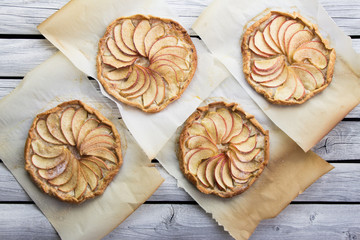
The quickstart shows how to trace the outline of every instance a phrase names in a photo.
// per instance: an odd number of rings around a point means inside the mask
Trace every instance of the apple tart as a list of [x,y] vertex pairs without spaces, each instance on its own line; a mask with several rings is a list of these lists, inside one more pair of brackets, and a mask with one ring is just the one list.
[[248,82],[256,91],[264,96],[271,103],[286,105],[302,104],[316,94],[322,91],[329,85],[332,80],[336,55],[335,51],[321,35],[317,26],[305,19],[298,13],[291,14],[282,12],[272,11],[249,27],[244,34],[242,43],[243,63],[243,71]]
[[121,146],[120,137],[114,125],[100,113],[96,110],[86,105],[80,101],[75,100],[63,103],[54,108],[40,114],[36,116],[29,131],[25,147],[25,168],[28,172],[36,184],[46,193],[66,202],[79,203],[96,196],[102,194],[119,170],[122,163]]
[[259,176],[267,164],[269,157],[269,133],[263,129],[253,116],[245,112],[235,103],[215,102],[203,107],[200,107],[187,119],[180,135],[178,157],[181,170],[188,179],[202,192],[208,194],[214,194],[226,198],[234,196],[243,192],[249,188]]
[[99,42],[99,49],[97,59],[97,63],[98,79],[108,93],[120,101],[127,104],[138,108],[145,112],[158,112],[165,108],[168,104],[178,99],[187,87],[194,75],[197,65],[197,55],[195,47],[190,37],[182,26],[173,20],[141,15],[136,15],[128,17],[121,17],[112,22],[107,28],[106,32]]

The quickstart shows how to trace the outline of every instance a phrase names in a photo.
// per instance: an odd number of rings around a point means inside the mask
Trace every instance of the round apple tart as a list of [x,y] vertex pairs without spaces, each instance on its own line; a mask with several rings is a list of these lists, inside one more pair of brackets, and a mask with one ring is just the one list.
[[298,13],[291,14],[282,12],[272,11],[249,27],[243,36],[242,46],[243,60],[243,71],[248,82],[256,91],[264,96],[271,103],[286,105],[302,104],[316,94],[322,91],[329,85],[332,80],[336,56],[335,51],[321,35],[316,25],[313,24],[304,18]]
[[97,63],[98,79],[108,93],[120,101],[127,104],[138,108],[145,112],[158,112],[165,108],[168,104],[178,99],[187,87],[194,75],[197,65],[197,55],[195,47],[190,37],[182,26],[173,20],[141,15],[136,15],[128,17],[121,17],[112,22],[107,28],[106,32],[99,42],[99,49],[97,59]]
[[46,193],[66,202],[79,203],[103,193],[106,188],[118,171],[122,163],[121,146],[120,137],[114,125],[100,113],[96,110],[86,105],[80,101],[75,100],[63,103],[54,108],[40,114],[36,116],[29,131],[25,147],[25,168],[28,172],[36,184]]
[[263,129],[253,116],[245,112],[234,103],[215,102],[203,107],[200,107],[188,118],[180,135],[178,157],[181,170],[188,179],[202,192],[208,194],[214,194],[226,198],[234,196],[243,192],[249,188],[259,176],[267,164],[269,157],[269,133]]

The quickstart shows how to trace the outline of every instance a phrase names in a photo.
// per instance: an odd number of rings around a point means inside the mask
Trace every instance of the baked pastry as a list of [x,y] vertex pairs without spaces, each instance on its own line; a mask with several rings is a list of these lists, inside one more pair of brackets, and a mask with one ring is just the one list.
[[114,125],[100,113],[96,110],[77,100],[63,103],[54,108],[40,114],[36,116],[29,131],[27,140],[25,146],[25,168],[28,172],[36,184],[46,193],[66,202],[79,203],[103,193],[106,188],[118,171],[122,163],[121,146],[120,137]]
[[256,22],[247,29],[243,36],[242,46],[243,62],[243,70],[248,83],[259,93],[261,94],[271,103],[287,105],[302,104],[316,94],[322,91],[329,85],[332,80],[336,55],[334,49],[329,47],[328,43],[321,35],[316,25],[303,18],[299,13],[295,12],[293,14],[274,11],[271,12]]
[[239,194],[243,192],[250,187],[259,176],[267,164],[269,157],[269,136],[268,131],[265,131],[252,115],[246,114],[236,103],[215,102],[203,107],[200,107],[188,118],[180,135],[178,157],[181,170],[188,179],[202,192],[208,194],[214,194],[226,198]]
[[190,37],[182,26],[173,20],[141,15],[136,15],[128,17],[121,17],[112,22],[107,28],[106,32],[99,42],[99,49],[97,59],[97,63],[98,79],[108,93],[120,101],[127,104],[138,108],[146,112],[158,112],[165,108],[168,104],[178,99],[187,87],[194,75],[197,65],[197,56],[195,47]]

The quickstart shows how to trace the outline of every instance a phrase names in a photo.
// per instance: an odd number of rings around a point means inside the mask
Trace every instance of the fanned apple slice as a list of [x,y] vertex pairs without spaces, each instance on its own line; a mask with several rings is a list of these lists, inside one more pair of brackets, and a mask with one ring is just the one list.
[[81,161],[90,161],[98,165],[100,168],[108,170],[110,169],[104,161],[97,157],[91,156],[85,156],[87,157],[83,157]]
[[161,49],[156,53],[153,55],[152,59],[149,59],[152,61],[161,55],[172,54],[182,58],[185,59],[188,54],[188,50],[184,47],[180,46],[169,46]]
[[255,46],[254,42],[254,38],[252,35],[249,39],[249,49],[255,53],[256,54],[262,57],[267,58],[271,56],[269,55],[268,55],[261,51]]
[[220,114],[220,116],[224,119],[225,123],[226,129],[225,133],[222,139],[222,142],[226,142],[225,141],[228,137],[234,126],[234,121],[233,116],[229,111],[227,108],[218,108],[216,112]]
[[171,66],[175,72],[176,74],[176,78],[177,82],[181,82],[185,80],[184,75],[183,69],[182,69],[173,61],[166,59],[156,59],[155,61],[150,64],[149,68],[159,72],[157,69],[158,69],[158,67],[165,65]]
[[207,187],[211,186],[210,185],[206,178],[206,168],[208,164],[208,161],[203,161],[199,166],[197,170],[197,174],[196,174],[198,178],[203,185]]
[[44,144],[44,142],[40,140],[35,140],[31,142],[31,146],[34,153],[44,158],[55,158],[62,154],[65,148],[62,146],[56,146],[49,147],[48,145]]
[[221,171],[221,177],[222,181],[226,187],[231,189],[232,188],[234,187],[233,179],[232,178],[229,164],[229,160],[227,159],[225,159],[222,164]]
[[68,163],[66,168],[65,171],[58,176],[48,181],[51,184],[57,186],[63,185],[70,181],[72,177],[73,173],[73,167],[76,163],[77,164],[73,158],[69,156],[69,163]]
[[259,71],[266,72],[268,72],[272,70],[277,68],[280,62],[284,60],[283,58],[285,57],[281,56],[276,56],[278,57],[268,59],[260,60],[254,60],[253,63],[254,67]]
[[205,148],[213,150],[214,153],[218,152],[217,151],[217,147],[215,143],[207,136],[199,135],[192,135],[187,139],[185,143],[188,148],[190,149],[201,148]]
[[174,63],[180,68],[184,70],[187,70],[190,66],[188,62],[185,59],[173,54],[163,54],[165,55],[160,55],[152,60],[155,60],[153,61],[160,60],[166,60],[170,61]]
[[274,97],[275,100],[286,100],[290,99],[293,95],[296,89],[297,82],[295,77],[293,73],[290,71],[288,71],[288,75],[287,79],[283,85],[276,89],[276,91]]
[[319,69],[314,66],[310,64],[305,63],[301,63],[301,64],[292,65],[295,66],[300,67],[307,70],[312,74],[316,81],[316,84],[317,88],[321,87],[325,82],[325,78],[323,74]]
[[[188,155],[188,158],[186,154],[185,156],[187,160],[187,163],[189,171],[192,174],[196,174],[198,167],[202,161],[207,159],[214,155],[214,153],[211,149],[199,148],[197,149],[195,149],[188,151],[192,153]],[[194,152],[191,151],[195,150],[194,151]]]
[[[137,88],[133,89],[132,93],[127,96],[128,99],[134,99],[138,97],[143,95],[149,89],[151,82],[150,76],[148,74],[145,69],[141,68],[142,74],[139,75],[139,79],[143,77],[144,77],[144,83],[142,87],[137,90],[135,89]],[[140,71],[139,72],[140,74]],[[135,90],[137,91],[134,91]]]
[[255,135],[250,137],[245,141],[237,144],[231,143],[231,146],[235,147],[239,152],[244,153],[249,153],[254,150],[257,144],[257,135]]
[[55,178],[61,174],[65,171],[69,162],[69,159],[65,158],[65,160],[57,165],[57,166],[51,169],[39,169],[38,172],[39,176],[43,178],[43,179],[50,180]]
[[[86,192],[87,187],[87,183],[84,176],[83,172],[80,166],[78,166],[78,173],[77,184],[74,190],[74,196],[77,200],[78,199]],[[80,164],[79,162],[78,165]]]
[[148,57],[151,60],[156,53],[163,48],[171,46],[176,46],[178,42],[178,41],[177,37],[173,36],[166,36],[159,39],[153,44],[149,50]]
[[85,137],[94,129],[99,125],[99,121],[96,119],[91,118],[87,119],[81,127],[77,138],[77,144],[79,147],[82,143]]
[[111,55],[107,56],[103,55],[102,57],[103,63],[113,67],[116,68],[120,68],[127,67],[133,64],[137,58],[135,58],[131,61],[127,62],[125,62],[118,60],[113,56]]
[[221,143],[221,142],[227,131],[226,121],[224,119],[219,113],[215,112],[210,112],[206,115],[206,119],[207,118],[211,119],[214,123],[216,129],[217,135],[217,143]]
[[49,143],[56,144],[62,144],[62,142],[61,142],[54,137],[53,136],[49,131],[46,125],[46,121],[42,119],[40,119],[36,124],[36,130],[40,137],[45,141]]
[[270,24],[268,24],[264,29],[263,33],[264,39],[268,45],[273,51],[277,53],[281,53],[281,51],[271,36],[270,31]]
[[76,159],[73,159],[72,161],[73,165],[72,170],[72,176],[70,180],[66,183],[58,188],[61,191],[66,193],[74,190],[77,185],[78,181],[78,163]]
[[137,84],[139,76],[139,71],[137,67],[134,67],[133,70],[127,80],[123,81],[120,81],[120,85],[119,83],[118,87],[121,90],[127,90],[132,88]]
[[80,165],[85,179],[88,184],[89,185],[91,190],[94,191],[96,188],[98,184],[98,179],[96,175],[91,169],[81,162],[80,161]]
[[[152,68],[153,70],[163,77],[164,77],[165,81],[170,85],[173,84],[177,85],[178,80],[177,79],[177,75],[175,70],[171,65],[167,64],[160,64],[162,65],[158,65],[154,68]],[[150,66],[153,67],[155,66]]]
[[293,55],[293,60],[296,62],[302,62],[307,59],[308,60],[315,66],[321,69],[324,69],[327,65],[327,59],[325,55],[319,50],[314,48],[307,48],[303,47],[305,48],[300,48],[295,51]]
[[107,42],[107,47],[113,56],[118,60],[124,62],[133,62],[138,57],[134,56],[130,56],[125,54],[120,50],[116,44],[115,40],[111,39],[113,38],[108,38]]
[[130,66],[126,67],[125,67],[118,69],[116,69],[112,71],[106,72],[104,72],[104,76],[108,79],[112,81],[118,81],[123,80],[129,77],[132,72],[132,67]]
[[294,75],[296,79],[297,82],[295,91],[293,95],[293,97],[297,100],[302,99],[305,95],[306,91],[305,93],[305,88],[302,82],[296,74],[294,72]]
[[244,162],[238,161],[237,159],[233,159],[234,166],[243,172],[247,173],[251,173],[259,169],[261,162],[256,161]]
[[156,72],[152,72],[152,75],[156,81],[157,89],[158,89],[157,94],[155,100],[155,101],[158,105],[164,102],[165,98],[165,83],[163,78]]
[[215,168],[214,172],[215,180],[217,184],[218,187],[223,190],[226,190],[226,188],[225,184],[222,179],[221,174],[222,174],[222,170],[223,162],[227,160],[225,158],[223,159],[218,161],[218,162]]
[[72,127],[71,125],[73,136],[76,143],[77,139],[80,130],[83,124],[87,118],[88,114],[86,110],[82,108],[78,108],[74,114],[72,121]]
[[121,36],[124,43],[128,48],[134,52],[136,52],[136,49],[134,45],[133,38],[135,28],[131,20],[129,19],[127,19],[123,21],[121,28]]
[[106,146],[108,146],[111,148],[113,148],[115,145],[115,141],[113,137],[109,135],[96,135],[92,137],[87,139],[87,140],[82,142],[80,148],[80,152],[83,152],[83,149],[85,149],[95,144],[106,143],[107,143]]
[[205,127],[207,134],[206,136],[209,136],[212,142],[217,143],[218,139],[219,139],[218,136],[215,124],[213,120],[209,118],[203,118],[201,122],[201,124]]
[[255,157],[262,151],[259,148],[255,149],[249,153],[242,153],[238,151],[234,148],[233,151],[234,155],[232,155],[232,158],[235,158],[236,156],[236,159],[242,162],[247,163],[255,159]]
[[146,56],[148,56],[151,46],[160,38],[164,36],[165,32],[164,26],[162,24],[158,24],[150,29],[147,33],[144,39],[144,44]]
[[82,159],[81,162],[81,164],[85,165],[95,173],[95,174],[98,178],[102,178],[103,175],[102,170],[98,164],[93,161],[85,159]]
[[286,30],[291,24],[296,23],[296,21],[294,20],[286,20],[281,26],[278,32],[278,39],[280,48],[285,55],[285,46],[284,37]]
[[231,161],[230,164],[230,168],[231,174],[233,178],[241,181],[241,183],[245,183],[252,177],[252,173],[250,172],[244,172],[236,167],[235,162],[234,164],[234,159],[230,157]]
[[[144,71],[139,67],[136,68],[137,75],[137,79],[133,85],[130,88],[124,89],[119,93],[124,96],[129,96],[135,94],[142,88],[145,86],[147,80]],[[131,83],[132,82],[128,83],[131,84]]]
[[251,73],[251,77],[255,82],[260,83],[271,81],[277,78],[282,73],[284,66],[285,68],[285,64],[284,61],[280,68],[277,69],[274,73],[267,75],[259,75],[253,72]]
[[50,169],[55,167],[59,164],[64,161],[66,156],[65,151],[58,156],[54,158],[45,158],[35,154],[36,155],[32,155],[31,160],[34,166],[40,169]]
[[210,137],[207,131],[207,130],[203,124],[198,123],[194,123],[193,125],[189,127],[187,131],[188,131],[189,135],[195,135],[208,136]]
[[239,144],[246,141],[250,136],[250,131],[249,127],[245,124],[243,124],[242,130],[238,134],[234,136],[230,139],[230,143],[235,144]]
[[326,50],[324,44],[320,41],[308,41],[306,42],[305,42],[298,47],[301,48],[313,48],[319,50],[322,54],[326,55],[328,54],[328,50]]
[[232,112],[234,124],[233,123],[233,127],[227,138],[223,141],[225,142],[229,142],[234,136],[239,135],[242,131],[243,125],[243,121],[240,115],[235,112]]
[[50,113],[52,114],[48,115],[46,122],[47,127],[49,131],[56,139],[65,144],[68,142],[62,133],[60,123],[60,115],[56,113]]
[[298,23],[294,23],[288,26],[284,34],[284,47],[283,51],[286,53],[288,48],[290,39],[292,38],[294,34],[304,29],[305,26],[303,24],[296,22]]
[[144,107],[147,108],[154,103],[155,100],[157,96],[158,92],[158,87],[156,79],[153,76],[149,71],[150,71],[150,69],[147,73],[147,75],[149,79],[150,84],[149,87],[146,92],[142,95],[143,103]]
[[260,85],[265,87],[272,88],[281,86],[287,79],[288,77],[288,68],[286,65],[283,69],[282,73],[276,78],[270,81],[266,82],[261,82]]
[[104,160],[106,160],[112,162],[116,164],[118,160],[117,159],[116,155],[110,150],[106,148],[102,147],[95,147],[93,148],[87,149],[84,153],[85,155],[98,157]]
[[221,154],[210,158],[206,161],[207,163],[205,171],[205,175],[206,179],[211,187],[214,188],[216,183],[215,176],[215,169],[219,161],[220,161],[225,158],[224,157],[223,154]]
[[288,58],[289,61],[291,61],[294,53],[298,47],[305,43],[309,41],[313,38],[313,33],[308,30],[301,30],[297,32],[293,34],[293,35],[289,41],[287,48]]
[[264,38],[263,33],[259,31],[257,31],[254,36],[254,44],[258,50],[259,50],[267,55],[276,55],[276,52],[273,51],[266,42]]
[[91,149],[96,148],[94,147],[98,148],[102,147],[100,148],[114,149],[114,144],[110,143],[112,142],[105,141],[101,141],[103,142],[97,142],[90,145],[86,145],[79,150],[81,151],[79,151],[82,156],[85,152],[91,151]]
[[269,24],[269,29],[270,35],[272,39],[279,48],[280,45],[278,37],[278,33],[282,24],[286,21],[286,17],[282,16],[276,16]]
[[63,111],[60,121],[60,126],[63,134],[69,144],[73,146],[75,145],[75,140],[72,131],[72,120],[75,113],[75,109],[70,107]]
[[136,27],[134,31],[133,39],[134,45],[138,53],[143,56],[146,57],[146,55],[144,41],[146,35],[151,28],[150,24],[148,20],[142,20]]
[[122,27],[121,24],[119,24],[114,27],[113,32],[114,39],[116,43],[116,44],[121,51],[126,54],[132,56],[136,56],[137,54],[136,52],[131,50],[131,49],[126,46],[123,40],[121,35],[121,31]]
[[94,137],[98,135],[109,135],[111,133],[111,129],[108,127],[104,125],[101,125],[91,131],[85,138],[83,141],[85,142]]
[[311,72],[304,68],[302,68],[296,65],[291,66],[291,67],[295,73],[302,82],[305,88],[308,90],[312,91],[316,89],[317,85],[316,79],[314,77],[311,73]]

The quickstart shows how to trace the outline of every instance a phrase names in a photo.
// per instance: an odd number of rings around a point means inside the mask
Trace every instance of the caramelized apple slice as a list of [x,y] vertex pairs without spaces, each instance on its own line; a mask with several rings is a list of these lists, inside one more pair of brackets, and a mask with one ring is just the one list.
[[281,53],[281,51],[275,42],[272,38],[270,32],[270,24],[268,24],[265,28],[263,32],[264,39],[268,46],[276,53]]
[[[74,197],[77,199],[81,197],[86,191],[87,187],[87,183],[84,176],[83,172],[80,166],[78,166],[78,173],[77,184],[74,190]],[[79,162],[78,165],[80,164]]]
[[102,57],[103,63],[113,67],[116,68],[120,68],[127,67],[133,64],[137,58],[135,58],[131,61],[127,62],[125,62],[118,60],[113,56],[107,56],[103,55]]
[[218,110],[217,108],[217,113],[222,117],[225,122],[226,130],[224,135],[222,139],[222,142],[224,142],[228,137],[234,126],[234,121],[233,116],[229,111],[228,109],[224,108],[219,108]]
[[307,59],[308,60],[315,66],[321,69],[324,69],[327,65],[327,59],[325,55],[320,51],[318,49],[312,48],[298,48],[294,53],[293,58],[295,62],[302,62]]
[[148,20],[142,20],[136,27],[134,31],[133,39],[134,45],[138,53],[143,56],[146,57],[146,55],[144,41],[146,35],[150,29],[151,28],[150,24]]
[[32,154],[31,160],[34,166],[40,169],[50,169],[55,167],[59,164],[64,161],[66,156],[65,152],[62,152],[60,155],[54,158],[45,158],[35,154],[33,156]]
[[120,50],[116,44],[115,40],[111,39],[113,38],[108,38],[107,42],[107,47],[113,56],[118,60],[124,62],[132,62],[138,58],[134,56],[130,56],[125,54]]
[[40,140],[35,140],[31,142],[31,146],[34,153],[44,158],[55,158],[62,154],[65,148],[62,146],[53,146],[49,147],[48,145],[44,144],[44,142]]
[[85,156],[86,155],[98,157],[104,160],[106,160],[112,162],[116,164],[118,160],[117,159],[116,155],[113,152],[106,148],[100,147],[96,147],[96,146],[93,148],[86,149],[86,151],[84,151]]
[[74,190],[77,185],[78,181],[78,164],[77,160],[73,159],[72,162],[73,163],[72,170],[72,176],[70,180],[66,183],[63,185],[59,186],[59,190],[66,193],[71,191]]
[[292,38],[294,34],[304,29],[305,26],[303,24],[299,23],[294,23],[290,25],[289,26],[286,30],[284,34],[284,47],[283,51],[286,52],[288,48],[290,39]]
[[128,48],[134,52],[136,52],[136,49],[134,45],[133,38],[135,28],[130,19],[126,19],[122,24],[121,29],[121,36],[124,43]]
[[256,54],[262,57],[267,58],[271,56],[267,54],[266,54],[258,49],[255,45],[254,42],[254,38],[252,35],[249,39],[249,49],[255,53]]
[[88,114],[86,110],[82,108],[79,108],[75,113],[72,120],[72,130],[73,136],[76,142],[79,134],[80,129],[87,118]]
[[271,81],[279,77],[282,72],[284,67],[285,67],[285,64],[283,63],[280,68],[279,68],[274,72],[272,74],[266,75],[259,75],[253,72],[251,73],[251,77],[255,82],[260,83]]
[[221,154],[210,158],[206,161],[207,163],[205,171],[205,175],[206,179],[211,187],[214,188],[215,186],[215,181],[216,183],[215,176],[215,169],[219,162],[224,158],[223,154]]
[[53,136],[49,131],[46,125],[46,121],[42,119],[40,119],[36,124],[36,130],[40,137],[45,141],[49,143],[56,144],[62,144],[61,142],[54,137]]
[[129,77],[132,71],[132,67],[130,66],[126,67],[125,67],[108,72],[104,72],[104,76],[108,79],[114,81],[118,81],[123,80]]
[[84,177],[86,181],[90,187],[93,192],[96,188],[98,184],[98,179],[96,175],[91,169],[81,162],[80,163],[80,164]]
[[64,172],[58,176],[48,181],[51,184],[57,186],[63,185],[70,181],[72,177],[73,173],[73,167],[76,163],[77,164],[73,158],[69,156],[69,163],[68,163],[66,168]]
[[149,50],[148,57],[150,59],[152,59],[155,53],[156,54],[160,49],[171,46],[176,46],[178,42],[178,41],[177,37],[173,36],[166,36],[159,39],[153,44]]
[[248,153],[254,150],[257,144],[257,140],[256,136],[258,135],[255,135],[250,137],[245,141],[237,144],[231,143],[232,146],[236,148],[239,152],[244,153]]
[[228,142],[235,136],[240,134],[242,130],[243,126],[243,121],[240,115],[234,112],[232,112],[233,118],[233,126],[231,130],[231,131],[228,136],[224,141],[224,142]]
[[155,100],[158,93],[158,88],[156,79],[153,76],[153,75],[148,72],[147,71],[147,76],[149,79],[150,84],[148,88],[144,93],[142,96],[143,102],[144,107],[147,108],[154,103]]
[[150,29],[147,33],[144,40],[144,43],[146,55],[147,57],[149,54],[150,49],[155,42],[160,38],[164,36],[165,32],[164,26],[162,24],[158,24]]
[[267,82],[261,82],[260,85],[265,87],[272,88],[281,86],[287,79],[288,77],[288,68],[286,65],[283,69],[282,73],[279,76],[272,80]]
[[218,161],[218,162],[215,168],[214,172],[215,180],[219,189],[224,190],[226,190],[226,187],[223,181],[221,176],[222,172],[222,170],[223,162],[227,160],[225,158],[223,159]]
[[231,138],[230,143],[235,144],[239,144],[246,141],[250,136],[250,131],[249,127],[245,124],[243,124],[241,131],[236,135]]
[[122,30],[121,31],[122,27],[121,24],[119,24],[115,26],[113,30],[114,39],[116,43],[116,44],[121,51],[126,54],[132,56],[136,56],[137,54],[136,52],[131,50],[131,49],[126,46],[122,38],[121,34]]
[[226,123],[224,119],[221,115],[216,112],[210,112],[206,115],[206,119],[207,118],[211,119],[214,123],[216,131],[217,139],[216,143],[220,144],[227,131],[227,128]]
[[102,170],[98,164],[93,161],[85,159],[82,159],[81,162],[81,164],[85,165],[95,173],[95,174],[98,178],[102,178],[103,175]]
[[81,127],[77,138],[77,145],[80,146],[86,136],[94,129],[98,126],[99,122],[97,119],[90,118],[88,119],[87,119]]
[[296,89],[297,83],[297,81],[294,75],[291,71],[288,71],[288,77],[284,84],[278,88],[276,90],[274,97],[274,99],[279,100],[286,100],[290,99],[293,95]]
[[293,34],[293,35],[289,41],[287,48],[288,57],[289,61],[291,61],[293,56],[293,54],[298,47],[305,43],[309,41],[313,38],[313,33],[308,30],[301,30]]
[[286,20],[287,19],[283,16],[278,16],[272,20],[270,24],[269,22],[269,32],[272,39],[279,48],[280,45],[278,37],[278,33],[282,25]]
[[278,38],[280,49],[281,49],[284,54],[285,52],[285,45],[284,38],[286,30],[291,24],[296,23],[296,21],[294,20],[286,20],[281,26],[278,32]]
[[304,63],[299,64],[293,65],[299,67],[300,67],[307,70],[312,74],[316,81],[316,84],[317,88],[321,87],[325,82],[325,78],[323,74],[319,69],[314,66],[310,64]]
[[209,187],[210,185],[206,178],[206,168],[208,164],[208,161],[203,161],[199,166],[197,170],[197,176],[200,181],[204,186]]
[[187,139],[185,143],[188,148],[190,149],[201,148],[205,148],[213,150],[214,153],[218,152],[217,151],[217,147],[215,143],[210,139],[206,136],[200,135],[192,135]]
[[222,181],[226,187],[231,189],[232,188],[234,187],[233,180],[231,174],[229,163],[229,160],[227,159],[225,159],[222,164],[221,171],[221,177]]
[[53,179],[57,177],[65,171],[69,162],[69,159],[67,158],[65,158],[65,160],[57,165],[57,166],[51,169],[40,169],[38,170],[38,174],[44,179],[49,180]]
[[149,59],[152,61],[158,57],[162,55],[172,54],[184,59],[185,59],[188,54],[188,50],[184,47],[180,46],[169,46],[161,49],[153,55],[152,59]]
[[266,42],[264,38],[263,33],[259,31],[257,31],[254,36],[254,44],[258,50],[259,50],[267,55],[276,55],[276,52],[273,51]]
[[299,67],[299,66],[294,65],[290,67],[294,70],[294,71],[297,76],[302,82],[304,86],[306,89],[311,91],[316,89],[317,85],[316,80],[314,77],[311,73],[311,72],[304,68]]
[[60,122],[60,126],[63,134],[69,144],[73,146],[75,145],[75,140],[72,131],[72,120],[75,113],[75,109],[73,108],[67,108],[67,109],[63,111]]
[[188,168],[190,173],[192,174],[196,174],[198,167],[203,160],[205,160],[214,155],[214,153],[211,149],[201,148],[197,148],[199,149],[194,149],[189,151],[185,156],[185,160],[187,163]]

